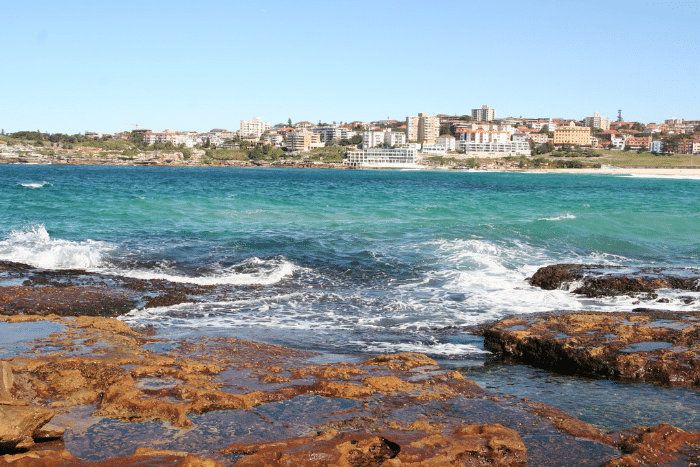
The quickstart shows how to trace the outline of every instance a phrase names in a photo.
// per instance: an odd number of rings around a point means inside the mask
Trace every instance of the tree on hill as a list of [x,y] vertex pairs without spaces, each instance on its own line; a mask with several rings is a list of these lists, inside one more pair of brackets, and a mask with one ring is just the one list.
[[454,136],[454,128],[452,125],[448,124],[444,124],[440,126],[439,134],[442,135],[450,135]]

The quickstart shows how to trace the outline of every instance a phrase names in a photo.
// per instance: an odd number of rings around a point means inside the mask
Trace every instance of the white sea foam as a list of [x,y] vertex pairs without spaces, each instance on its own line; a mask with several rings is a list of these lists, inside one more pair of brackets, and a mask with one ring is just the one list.
[[193,277],[181,274],[176,271],[159,269],[154,270],[113,268],[109,263],[109,254],[116,248],[106,242],[92,240],[74,241],[52,238],[43,224],[33,226],[24,230],[12,231],[5,240],[0,241],[0,260],[12,261],[46,269],[82,269],[146,280],[157,279],[180,283],[188,283],[200,285],[271,285],[293,275],[299,268],[288,260],[281,258],[265,260],[254,257],[232,267],[215,269],[211,274]]
[[211,285],[271,285],[279,282],[293,275],[299,268],[290,261],[283,259],[262,260],[254,256],[238,265],[216,271],[208,275],[198,276],[188,276],[172,272],[162,272],[150,270],[118,270],[109,272],[132,278],[148,280],[165,280],[177,283],[186,283],[206,286]]
[[489,354],[490,352],[470,344],[460,344],[433,342],[432,343],[416,342],[398,342],[400,343],[372,341],[374,342],[354,341],[350,343],[373,353],[387,353],[414,352],[431,355],[438,355],[443,357],[471,355],[476,354]]
[[569,213],[564,214],[566,215],[555,216],[557,217],[540,218],[537,220],[544,221],[559,221],[567,219],[576,219],[576,216]]
[[0,241],[0,259],[27,264],[37,267],[48,269],[69,269],[73,268],[88,269],[98,268],[102,265],[104,256],[112,247],[104,242],[89,240],[77,242],[58,239],[51,239],[44,225],[36,225],[24,230],[11,232],[5,240]]
[[20,183],[19,185],[23,187],[34,189],[41,188],[47,186],[52,186],[52,184],[48,182],[44,181],[40,182],[42,183]]

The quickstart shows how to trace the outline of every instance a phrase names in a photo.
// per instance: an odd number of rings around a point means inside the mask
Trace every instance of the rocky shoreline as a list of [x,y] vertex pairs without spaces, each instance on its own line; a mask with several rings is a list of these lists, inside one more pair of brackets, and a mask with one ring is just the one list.
[[[238,465],[350,465],[354,466],[493,465],[513,466],[538,465],[659,465],[672,461],[691,462],[700,433],[683,431],[668,425],[607,434],[554,408],[523,399],[497,397],[464,378],[460,373],[443,369],[426,356],[408,353],[374,357],[359,363],[314,363],[315,354],[252,342],[222,338],[172,342],[141,333],[114,319],[97,317],[22,316],[2,317],[5,326],[15,326],[18,333],[25,324],[44,320],[62,326],[62,331],[32,342],[30,351],[2,361],[4,394],[0,406],[6,415],[0,425],[1,465],[93,465],[80,457],[99,458],[83,445],[103,445],[102,465]],[[131,425],[170,426],[171,437],[156,433],[129,446]],[[102,439],[99,430],[82,434],[98,438],[81,442],[78,426],[119,425],[122,439]],[[211,415],[217,429],[203,429],[205,415]],[[53,417],[54,425],[45,425]]]
[[[684,431],[667,424],[608,432],[576,419],[558,409],[528,399],[494,394],[421,354],[409,353],[378,356],[352,362],[328,361],[324,355],[243,340],[221,337],[172,339],[155,335],[150,329],[134,329],[112,318],[130,307],[191,300],[197,293],[196,288],[158,281],[135,281],[78,271],[47,271],[5,261],[0,272],[4,280],[24,284],[1,287],[0,333],[13,338],[0,344],[4,356],[0,364],[0,465],[22,466],[153,465],[208,466],[282,465],[413,466],[447,465],[578,466],[696,465],[700,457],[700,432]],[[573,312],[510,318],[466,331],[482,333],[486,347],[503,356],[561,373],[700,388],[700,367],[695,360],[700,348],[700,312],[641,311],[628,313]],[[553,271],[574,273],[575,267],[566,265],[532,276],[535,283]],[[42,314],[31,312],[32,302]]]

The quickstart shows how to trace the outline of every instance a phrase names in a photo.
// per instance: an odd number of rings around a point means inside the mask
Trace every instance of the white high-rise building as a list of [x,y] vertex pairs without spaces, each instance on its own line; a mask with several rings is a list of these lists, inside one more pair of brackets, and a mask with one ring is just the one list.
[[472,112],[472,119],[479,121],[490,121],[495,120],[496,116],[496,109],[492,109],[487,105],[483,105],[481,109],[472,109],[471,114]]
[[259,138],[263,133],[271,128],[271,124],[268,122],[263,122],[260,117],[255,117],[250,121],[240,120],[240,126],[239,137],[254,137]]

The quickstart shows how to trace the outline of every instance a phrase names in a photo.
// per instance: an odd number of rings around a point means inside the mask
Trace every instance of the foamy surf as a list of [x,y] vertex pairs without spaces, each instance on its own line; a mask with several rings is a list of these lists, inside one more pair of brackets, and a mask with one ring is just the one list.
[[40,182],[42,183],[20,183],[17,185],[27,188],[33,189],[42,188],[46,186],[52,186],[52,184],[48,182],[44,181]]
[[566,214],[558,216],[545,218],[540,218],[537,220],[544,221],[558,221],[570,219],[576,219],[576,216],[569,213],[566,213]]
[[32,226],[24,230],[12,230],[5,240],[0,241],[0,259],[21,263],[44,269],[94,269],[102,266],[104,255],[113,248],[106,242],[88,240],[77,242],[59,239],[52,239],[43,224]]
[[282,259],[263,260],[253,257],[239,264],[208,275],[198,276],[189,276],[178,274],[174,272],[163,272],[144,270],[126,270],[122,269],[108,272],[122,276],[145,280],[165,280],[171,282],[192,284],[204,286],[231,285],[245,286],[252,285],[273,285],[291,276],[300,269],[288,260]]

